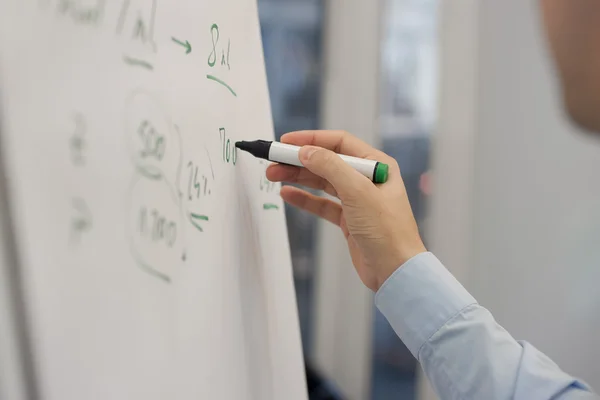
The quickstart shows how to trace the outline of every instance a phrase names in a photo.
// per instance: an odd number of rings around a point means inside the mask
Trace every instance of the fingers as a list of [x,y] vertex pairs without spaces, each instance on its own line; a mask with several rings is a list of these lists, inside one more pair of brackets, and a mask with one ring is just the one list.
[[304,210],[324,219],[336,225],[340,226],[342,214],[342,209],[341,205],[331,200],[319,197],[300,189],[290,186],[286,186],[281,189],[280,194],[284,201],[294,206]]
[[300,149],[299,158],[303,165],[311,172],[324,179],[331,184],[341,200],[345,202],[351,201],[359,196],[363,195],[369,190],[375,190],[376,187],[372,184],[370,180],[361,174],[345,162],[334,152],[319,147],[305,146]]
[[317,190],[322,190],[332,196],[337,197],[337,193],[331,184],[324,179],[316,175],[305,168],[298,167],[280,164],[271,164],[266,171],[266,178],[273,182],[285,182],[298,184]]
[[323,130],[319,131],[300,131],[284,134],[281,138],[281,142],[298,146],[303,146],[310,145],[325,148],[337,153],[363,158],[373,159],[382,162],[388,162],[390,157],[361,140],[345,131],[328,131]]

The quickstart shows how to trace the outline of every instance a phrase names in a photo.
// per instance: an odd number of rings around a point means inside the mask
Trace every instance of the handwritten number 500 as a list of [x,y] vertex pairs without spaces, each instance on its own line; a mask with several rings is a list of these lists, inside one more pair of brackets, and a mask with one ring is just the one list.
[[165,153],[165,141],[163,136],[158,133],[148,120],[144,120],[138,128],[138,133],[142,142],[143,149],[141,150],[140,154],[142,158],[150,157],[154,157],[160,161],[163,157]]

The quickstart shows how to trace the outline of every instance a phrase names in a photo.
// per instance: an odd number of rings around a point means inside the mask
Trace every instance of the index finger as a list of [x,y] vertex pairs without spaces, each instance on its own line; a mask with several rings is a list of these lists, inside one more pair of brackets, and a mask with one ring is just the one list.
[[284,134],[281,138],[281,142],[298,146],[311,145],[328,149],[337,153],[361,158],[372,159],[383,162],[389,160],[389,156],[373,147],[356,137],[345,131],[323,130],[311,130],[307,131],[298,131]]

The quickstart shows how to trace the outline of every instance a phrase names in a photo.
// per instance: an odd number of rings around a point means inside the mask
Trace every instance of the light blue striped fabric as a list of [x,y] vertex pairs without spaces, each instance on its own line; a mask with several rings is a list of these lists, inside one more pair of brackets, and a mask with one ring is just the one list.
[[526,342],[518,342],[494,320],[490,312],[481,306],[449,272],[432,253],[423,253],[410,260],[395,272],[382,286],[375,296],[376,304],[408,348],[419,361],[437,394],[442,399],[522,400],[577,399],[598,399],[584,383],[565,373],[545,355]]

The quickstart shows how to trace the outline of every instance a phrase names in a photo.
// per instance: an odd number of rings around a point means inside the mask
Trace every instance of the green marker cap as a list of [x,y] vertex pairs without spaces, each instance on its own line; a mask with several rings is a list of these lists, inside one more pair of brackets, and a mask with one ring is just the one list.
[[374,178],[374,183],[379,184],[385,183],[387,181],[388,177],[389,166],[386,164],[378,162],[375,167]]

